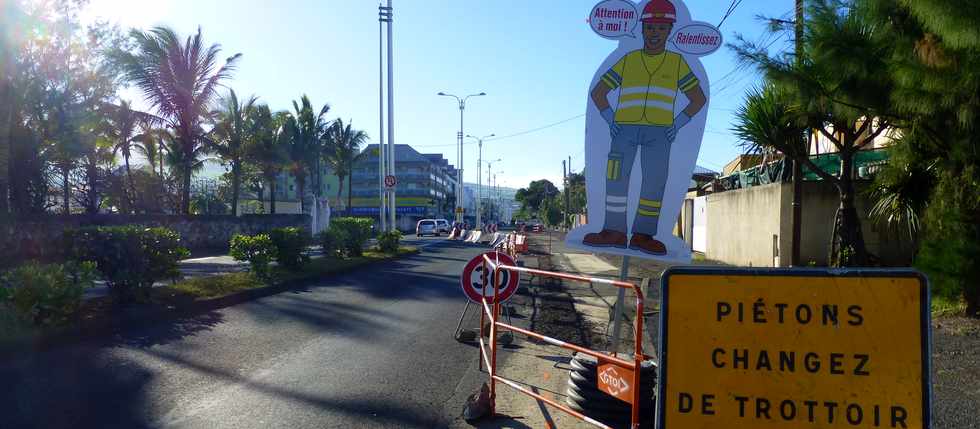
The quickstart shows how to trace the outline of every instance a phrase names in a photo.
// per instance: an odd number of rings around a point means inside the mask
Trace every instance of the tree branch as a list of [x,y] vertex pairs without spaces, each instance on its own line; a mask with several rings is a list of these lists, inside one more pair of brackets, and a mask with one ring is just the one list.
[[865,147],[869,143],[873,142],[882,132],[888,128],[890,124],[886,121],[883,121],[881,125],[874,131],[870,132],[868,137],[864,139],[858,147],[859,149]]
[[827,132],[823,126],[817,127],[821,134],[822,134],[830,140],[839,151],[843,151],[844,149],[842,144],[839,139],[832,135],[832,133]]

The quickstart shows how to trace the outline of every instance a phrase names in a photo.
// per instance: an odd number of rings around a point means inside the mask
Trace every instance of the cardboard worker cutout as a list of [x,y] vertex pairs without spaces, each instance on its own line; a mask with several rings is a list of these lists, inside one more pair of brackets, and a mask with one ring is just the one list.
[[689,12],[680,0],[649,0],[638,5],[626,0],[605,0],[594,7],[589,20],[593,30],[601,36],[619,40],[619,46],[601,65],[591,82],[586,120],[586,168],[588,224],[571,231],[567,237],[567,245],[587,250],[658,259],[670,262],[689,262],[691,253],[684,242],[671,234],[683,199],[689,186],[703,135],[708,103],[708,79],[697,57],[714,52],[722,43],[719,31],[708,23],[691,23]]

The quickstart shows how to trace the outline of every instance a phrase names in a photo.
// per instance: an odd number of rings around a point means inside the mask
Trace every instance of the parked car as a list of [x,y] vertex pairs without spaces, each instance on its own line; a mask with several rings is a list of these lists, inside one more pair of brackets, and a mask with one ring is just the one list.
[[439,236],[440,234],[436,220],[432,219],[423,219],[418,222],[416,228],[416,236],[420,237],[424,235],[428,235]]
[[449,233],[451,229],[451,225],[447,219],[438,219],[434,220],[436,221],[437,228],[440,233]]

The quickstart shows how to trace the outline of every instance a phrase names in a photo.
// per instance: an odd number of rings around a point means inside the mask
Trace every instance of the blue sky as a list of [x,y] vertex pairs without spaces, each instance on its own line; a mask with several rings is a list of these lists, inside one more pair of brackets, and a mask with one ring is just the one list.
[[[512,136],[484,142],[483,159],[503,159],[494,165],[500,184],[520,188],[533,179],[548,178],[560,186],[561,161],[571,155],[574,171],[583,168],[584,116],[588,87],[596,68],[617,45],[594,34],[585,21],[596,0],[493,1],[394,0],[395,143],[412,145],[423,152],[442,153],[455,164],[459,117],[455,100],[435,95],[441,91],[462,95],[486,91],[487,97],[471,98],[466,110],[466,134]],[[330,116],[349,119],[375,142],[378,135],[378,40],[377,1],[365,0],[151,0],[92,0],[86,17],[108,19],[128,28],[166,24],[187,35],[201,26],[206,42],[222,44],[224,54],[243,53],[238,69],[228,84],[240,94],[255,94],[274,109],[291,109],[291,101],[307,93],[316,105],[331,104]],[[746,89],[758,80],[754,69],[737,70],[734,54],[726,47],[702,60],[712,83],[712,100],[698,164],[717,171],[740,151],[729,130],[732,116]],[[737,32],[748,40],[771,42],[757,16],[786,16],[793,9],[793,0],[744,0],[720,29],[729,42]],[[726,0],[687,0],[694,19],[717,24],[730,3]],[[477,148],[475,142],[465,145],[466,182],[476,182]],[[781,38],[772,42],[772,49],[788,49],[790,41]]]

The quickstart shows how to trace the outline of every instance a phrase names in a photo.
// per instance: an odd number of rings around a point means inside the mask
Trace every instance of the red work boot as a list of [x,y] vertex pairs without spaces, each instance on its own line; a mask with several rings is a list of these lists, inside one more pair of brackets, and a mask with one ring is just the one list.
[[666,255],[666,248],[664,244],[647,234],[635,233],[631,238],[629,246],[630,249],[639,250],[652,255]]
[[583,240],[583,244],[595,247],[615,247],[626,248],[627,238],[625,233],[617,231],[604,229],[598,233],[592,233],[586,234]]

